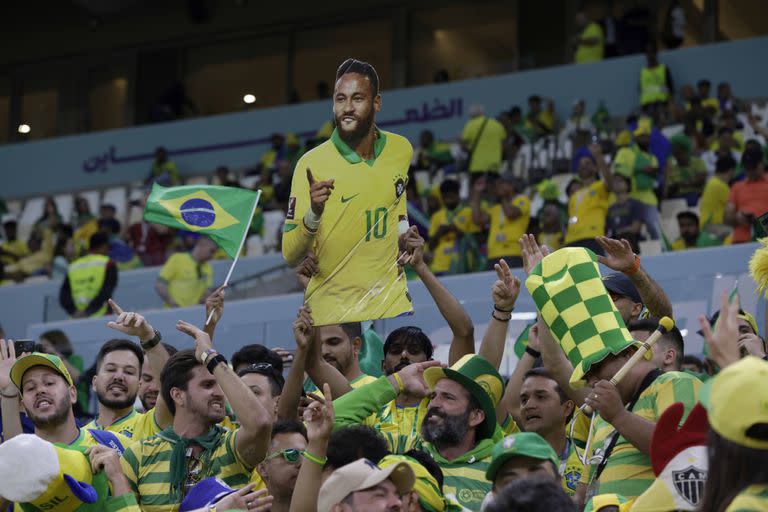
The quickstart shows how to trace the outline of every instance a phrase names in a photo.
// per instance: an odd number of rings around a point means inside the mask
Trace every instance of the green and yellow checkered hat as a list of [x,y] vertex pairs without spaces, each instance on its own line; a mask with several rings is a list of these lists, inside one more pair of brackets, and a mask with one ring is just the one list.
[[497,423],[496,416],[496,408],[503,394],[504,388],[503,380],[494,366],[483,357],[473,354],[468,354],[461,358],[449,368],[433,367],[427,368],[424,372],[424,379],[430,390],[433,390],[437,382],[442,379],[447,378],[459,383],[479,402],[485,413],[485,419],[478,429],[480,438],[491,438],[495,431]]
[[618,354],[633,344],[633,340],[601,279],[596,255],[586,248],[563,248],[545,257],[532,271],[526,281],[526,287],[531,294],[540,314],[574,367],[570,381],[572,385],[578,385],[592,365],[602,360],[610,354]]
[[54,355],[42,353],[34,352],[26,356],[20,358],[12,365],[10,375],[11,381],[21,392],[23,375],[31,368],[35,366],[44,366],[50,368],[60,374],[67,382],[69,386],[73,386],[73,380],[64,364],[60,358]]

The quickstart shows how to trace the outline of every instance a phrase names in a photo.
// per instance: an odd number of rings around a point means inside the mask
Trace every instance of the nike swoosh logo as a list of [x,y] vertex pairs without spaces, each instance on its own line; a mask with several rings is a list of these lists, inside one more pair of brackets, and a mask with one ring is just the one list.
[[341,196],[341,202],[344,203],[345,203],[351,200],[360,194],[358,193],[348,197]]

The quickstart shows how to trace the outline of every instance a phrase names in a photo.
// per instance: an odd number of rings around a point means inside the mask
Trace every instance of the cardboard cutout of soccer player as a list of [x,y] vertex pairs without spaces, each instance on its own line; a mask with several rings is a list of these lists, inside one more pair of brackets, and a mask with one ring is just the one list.
[[399,256],[399,237],[408,230],[405,194],[407,175],[413,151],[407,138],[376,128],[374,119],[382,104],[377,73],[369,64],[348,58],[338,69],[333,99],[333,109],[336,127],[330,139],[307,153],[298,161],[293,177],[282,246],[284,258],[292,266],[296,266],[311,252],[317,256],[317,270],[306,287],[305,298],[317,326],[392,317],[412,313],[412,306]]

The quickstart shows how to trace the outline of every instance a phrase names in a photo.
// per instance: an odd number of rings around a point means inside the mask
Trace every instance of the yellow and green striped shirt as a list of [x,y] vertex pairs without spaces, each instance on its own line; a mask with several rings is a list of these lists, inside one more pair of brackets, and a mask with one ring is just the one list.
[[758,512],[768,510],[768,485],[764,484],[756,484],[748,487],[740,492],[733,500],[726,509],[726,512]]
[[[620,435],[613,449],[598,482],[593,482],[598,465],[594,462],[582,475],[582,482],[588,483],[595,491],[593,495],[614,493],[622,495],[628,499],[635,499],[652,484],[655,478],[649,457],[641,452],[624,437]],[[666,372],[654,380],[652,384],[641,393],[632,411],[633,413],[650,422],[656,423],[663,412],[672,404],[682,402],[685,408],[683,421],[697,402],[701,381],[688,374],[680,372]],[[599,455],[606,449],[615,430],[613,426],[596,415],[590,456]]]
[[462,506],[470,510],[479,511],[485,496],[491,492],[492,483],[486,479],[485,475],[491,461],[494,439],[484,439],[479,442],[474,449],[453,460],[448,460],[441,456],[437,449],[428,443],[424,443],[424,449],[431,455],[441,468],[444,477],[443,492],[446,496],[454,499]]
[[[141,508],[145,512],[175,512],[181,504],[171,498],[171,472],[170,463],[173,446],[171,442],[158,435],[136,441],[127,448],[121,459],[121,465]],[[235,440],[237,431],[227,429],[218,447],[214,449],[207,460],[203,462],[200,479],[214,476],[221,479],[230,487],[239,488],[249,483],[254,468],[241,460],[236,451]]]
[[156,420],[153,409],[145,413],[140,413],[132,409],[128,414],[116,420],[110,425],[106,427],[99,425],[95,419],[82,428],[91,429],[104,430],[123,435],[131,439],[143,439],[154,435],[162,430]]

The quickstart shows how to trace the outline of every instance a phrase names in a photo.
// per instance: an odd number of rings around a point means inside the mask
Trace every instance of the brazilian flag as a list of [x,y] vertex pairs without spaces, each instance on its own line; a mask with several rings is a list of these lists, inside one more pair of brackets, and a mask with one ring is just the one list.
[[144,216],[146,221],[209,236],[218,246],[232,258],[237,255],[242,239],[249,227],[254,207],[257,200],[257,193],[250,190],[232,187],[191,185],[167,188],[155,183],[147,200]]

